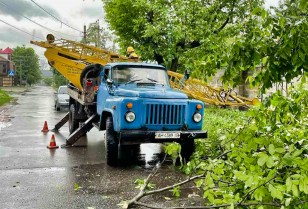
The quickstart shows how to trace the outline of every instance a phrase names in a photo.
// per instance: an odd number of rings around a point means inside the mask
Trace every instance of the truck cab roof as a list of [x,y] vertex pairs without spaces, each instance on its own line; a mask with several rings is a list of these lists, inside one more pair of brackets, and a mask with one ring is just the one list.
[[139,62],[116,62],[114,63],[110,63],[106,64],[106,66],[110,66],[113,67],[121,65],[122,66],[140,67],[158,68],[167,69],[164,66],[156,64],[152,64]]

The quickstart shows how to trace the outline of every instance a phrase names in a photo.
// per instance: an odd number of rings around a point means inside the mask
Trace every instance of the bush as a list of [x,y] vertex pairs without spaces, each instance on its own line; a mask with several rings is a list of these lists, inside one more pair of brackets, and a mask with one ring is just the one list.
[[53,82],[53,78],[51,78],[45,77],[47,78],[43,78],[43,82],[48,86],[51,86]]
[[270,97],[258,107],[251,108],[248,112],[242,112],[235,110],[212,108],[205,110],[204,128],[209,131],[209,139],[196,141],[197,148],[190,162],[180,168],[189,176],[204,174],[194,182],[202,193],[203,197],[209,201],[208,205],[213,205],[232,208],[256,208],[260,209],[273,208],[308,208],[308,194],[308,112],[308,90],[293,90],[287,98],[278,93]]

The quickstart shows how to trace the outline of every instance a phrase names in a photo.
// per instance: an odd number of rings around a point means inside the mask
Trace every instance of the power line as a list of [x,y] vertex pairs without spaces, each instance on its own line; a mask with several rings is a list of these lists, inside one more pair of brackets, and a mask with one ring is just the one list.
[[41,9],[51,16],[55,19],[68,27],[77,31],[83,33],[83,32],[75,28],[74,28],[67,24],[63,22],[59,19],[47,11],[42,7],[34,1],[33,0],[29,0],[32,2]]
[[41,40],[45,40],[41,38],[31,34],[27,32],[12,25],[6,22],[1,19],[0,20],[0,21],[16,29],[17,30],[18,30],[31,36]]
[[[45,29],[54,33],[63,34],[61,35],[69,36],[80,37],[82,36],[73,35],[65,34],[61,32],[57,31],[54,30],[40,24],[27,17],[23,15],[19,14],[19,15],[32,22],[35,24],[36,24]],[[12,11],[15,11],[13,12],[18,13],[17,11],[8,5],[3,2],[0,1],[1,4],[5,6]]]

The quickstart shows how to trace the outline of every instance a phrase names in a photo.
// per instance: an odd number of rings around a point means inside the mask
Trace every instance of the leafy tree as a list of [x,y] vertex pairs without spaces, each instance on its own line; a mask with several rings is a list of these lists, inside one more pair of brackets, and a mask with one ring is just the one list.
[[[131,1],[125,0],[102,0],[105,4],[106,17],[111,27],[119,38],[120,45],[123,46],[133,45],[141,52],[143,59],[156,60],[158,63],[167,65],[169,69],[176,70],[179,68],[179,64],[185,64],[186,67],[192,66],[195,61],[209,54],[218,50],[224,45],[228,37],[233,36],[232,31],[226,28],[230,25],[236,25],[241,22],[248,16],[247,12],[247,8],[255,8],[262,4],[262,1],[253,0],[249,1],[237,0],[231,1],[227,0],[201,1],[188,1],[182,0],[178,1],[152,0]],[[187,57],[185,53],[195,48],[203,48],[193,58],[193,62],[189,63],[185,61]]]
[[[286,0],[282,2],[280,7],[271,12],[264,9],[263,1],[253,0],[192,1],[176,0],[142,0],[138,1],[118,0],[103,0],[107,20],[119,39],[119,43],[122,48],[132,45],[140,52],[144,60],[155,60],[161,64],[165,64],[169,69],[182,71],[186,68],[192,69],[192,75],[204,79],[215,74],[218,69],[226,69],[222,80],[234,86],[244,82],[249,79],[252,85],[259,86],[264,90],[285,78],[287,82],[307,71],[307,31],[307,0]],[[248,72],[257,70],[257,73],[250,77]]]
[[260,7],[253,9],[248,17],[247,21],[243,22],[243,26],[238,28],[237,36],[235,36],[231,46],[226,48],[224,53],[219,62],[225,63],[226,71],[224,76],[224,80],[232,80],[238,83],[241,72],[257,69],[256,73],[249,78],[253,86],[260,86],[263,91],[274,84],[283,80],[289,82],[294,78],[303,74],[308,71],[308,41],[306,37],[308,36],[308,22],[307,18],[308,14],[307,1],[303,0],[286,0],[281,3],[279,8],[274,9],[274,11],[269,12]]
[[19,80],[20,85],[22,81],[26,81],[27,84],[31,85],[39,82],[41,78],[41,73],[39,69],[39,59],[37,54],[36,56],[34,49],[32,48],[28,48],[23,45],[24,46],[19,46],[13,49],[13,52],[12,57],[17,69],[16,72],[16,76]]
[[[105,29],[104,27],[100,27],[98,22],[96,21],[95,23],[91,23],[88,27],[86,33],[87,41],[86,39],[87,44],[92,44],[101,48],[105,49],[109,49],[113,51],[116,51],[115,45],[113,44],[112,47],[107,47],[107,44],[108,42],[113,43],[113,41],[114,37],[109,30]],[[85,43],[84,37],[82,40],[83,43]]]
[[53,82],[53,78],[47,77],[45,78],[43,78],[43,82],[48,86],[51,86]]
[[60,86],[65,85],[66,85],[70,82],[67,79],[56,70],[52,68],[53,75],[54,87],[57,88]]

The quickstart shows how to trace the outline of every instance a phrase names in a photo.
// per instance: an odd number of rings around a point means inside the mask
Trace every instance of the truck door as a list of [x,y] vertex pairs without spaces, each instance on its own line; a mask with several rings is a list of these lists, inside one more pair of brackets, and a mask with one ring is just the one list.
[[106,106],[106,101],[109,96],[109,89],[108,85],[106,81],[110,76],[110,71],[111,67],[109,66],[105,66],[103,71],[101,72],[100,77],[100,83],[97,96],[97,112],[100,116],[103,110]]

